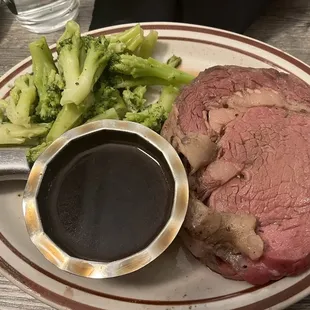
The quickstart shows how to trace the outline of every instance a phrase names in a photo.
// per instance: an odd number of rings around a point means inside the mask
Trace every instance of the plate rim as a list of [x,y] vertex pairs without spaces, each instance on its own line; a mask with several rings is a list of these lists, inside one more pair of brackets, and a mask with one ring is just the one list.
[[[193,24],[166,22],[144,22],[140,25],[148,30],[153,29],[170,30],[189,31],[218,36],[248,44],[252,46],[266,51],[280,58],[297,67],[310,76],[310,66],[297,58],[275,47],[255,39],[243,35],[220,29]],[[27,282],[17,278],[18,275],[27,280],[32,281],[8,264],[1,256],[0,259],[0,272],[13,283],[27,293],[39,300],[51,306],[61,310],[69,308],[58,303],[55,303],[44,297],[35,290],[23,283]],[[292,289],[301,282],[307,281],[308,285],[304,289],[300,290],[288,297],[285,297],[277,302],[270,305],[263,309],[267,309],[271,306],[276,306],[281,304],[280,308],[288,306],[300,300],[310,294],[310,274],[283,291],[272,296],[248,305],[237,308],[235,309],[242,310],[249,309],[255,305],[260,304],[266,300],[271,298],[276,300],[275,296]],[[31,64],[31,57],[29,56],[14,66],[3,75],[0,79],[0,90],[10,80]],[[101,28],[83,33],[83,35],[95,35],[115,33],[127,29],[137,23],[128,23]],[[105,310],[102,308],[98,308],[78,302],[60,295],[54,293],[47,288],[41,287],[46,291],[57,296],[65,299],[78,305],[83,307],[83,310]],[[237,51],[256,58],[280,68],[278,65],[271,63],[263,57],[258,56],[250,52],[246,52],[241,49]],[[189,300],[185,305],[198,304],[205,304],[197,301],[193,303]],[[0,231],[0,241],[2,242],[3,236]],[[168,302],[164,305],[176,305]],[[54,49],[56,44],[49,46]],[[74,304],[74,310],[79,310]],[[176,38],[181,41],[183,38]],[[12,273],[9,272],[11,269]],[[220,46],[220,44],[215,45]]]

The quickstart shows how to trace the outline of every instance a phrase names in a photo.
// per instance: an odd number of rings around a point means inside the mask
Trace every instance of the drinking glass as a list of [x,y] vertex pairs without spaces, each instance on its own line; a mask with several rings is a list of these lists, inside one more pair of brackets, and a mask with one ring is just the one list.
[[75,19],[78,15],[80,0],[12,0],[2,0],[8,7],[13,14],[15,14],[17,19],[21,25],[27,29],[32,32],[39,33],[46,33],[53,32],[60,29],[64,27],[67,21]]

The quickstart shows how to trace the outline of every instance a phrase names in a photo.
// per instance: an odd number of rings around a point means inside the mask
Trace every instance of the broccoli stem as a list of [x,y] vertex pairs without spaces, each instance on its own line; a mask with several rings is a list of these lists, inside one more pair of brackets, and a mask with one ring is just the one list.
[[158,38],[158,32],[154,30],[151,30],[147,36],[144,39],[140,47],[138,55],[139,56],[143,58],[147,58],[151,57],[157,42]]
[[143,41],[143,31],[140,25],[138,23],[137,25],[133,27],[128,29],[121,33],[111,37],[111,42],[118,41],[118,40],[122,42],[126,45],[127,49],[133,52],[134,51],[140,46]]
[[31,53],[32,59],[32,67],[33,71],[34,83],[37,89],[39,98],[39,103],[36,109],[36,113],[42,120],[46,121],[50,121],[55,119],[60,109],[61,88],[63,90],[63,83],[62,79],[59,75],[56,67],[53,60],[52,54],[47,44],[46,40],[43,36],[42,38],[34,42],[30,43],[29,48]]
[[36,86],[37,84],[41,86],[42,78],[43,75],[52,70],[56,71],[57,73],[57,69],[53,60],[53,57],[51,52],[49,48],[45,37],[41,37],[40,39],[29,44],[29,47],[32,58],[32,67],[34,74],[35,78],[35,82]]
[[81,119],[82,113],[78,107],[74,104],[73,103],[69,103],[65,105],[64,105],[60,112],[59,113],[53,125],[46,138],[47,143],[48,142],[52,142],[62,135],[64,133],[70,129],[74,127],[79,123]]
[[115,91],[114,94],[115,98],[116,96],[117,101],[114,105],[113,107],[117,113],[119,118],[121,119],[124,118],[125,115],[127,111],[127,107],[122,97],[119,92],[120,91]]
[[174,55],[172,56],[167,60],[167,64],[175,68],[178,68],[181,64],[182,60],[181,57],[179,57]]
[[40,123],[42,124],[32,124],[28,127],[23,126],[10,123],[2,123],[0,126],[0,145],[25,144],[30,143],[31,139],[40,137],[45,136],[50,128],[50,124]]
[[80,74],[80,64],[83,60],[84,55],[82,45],[80,34],[80,28],[78,24],[74,21],[69,21],[66,25],[65,31],[64,32],[57,42],[58,59],[59,67],[61,68],[61,72],[63,73],[66,84],[66,87],[71,87],[75,83],[78,78]]
[[163,79],[158,78],[154,77],[148,77],[134,78],[131,76],[121,75],[117,75],[110,78],[110,82],[113,87],[118,89],[121,88],[131,88],[136,87],[142,85],[148,86],[157,85],[161,85],[166,86],[171,85],[171,83]]
[[86,123],[88,123],[100,120],[109,119],[119,119],[119,116],[116,109],[114,108],[110,108],[104,112],[88,120]]
[[31,108],[36,99],[36,90],[34,87],[33,89],[29,89],[22,92],[19,100],[16,107],[16,113],[18,116],[18,120],[15,124],[23,125],[25,126],[30,123],[30,114]]
[[94,39],[89,39],[89,46],[84,63],[83,69],[81,73],[75,82],[67,87],[67,85],[62,95],[61,102],[61,106],[72,102],[79,106],[92,90],[94,85],[106,66],[110,58],[110,54],[107,50],[98,40]]
[[46,142],[49,143],[54,141],[64,133],[69,130],[81,124],[83,119],[83,114],[91,107],[94,102],[94,97],[91,92],[79,107],[73,103],[69,103],[63,106],[51,128],[46,138]]
[[166,112],[169,113],[171,112],[172,106],[175,100],[179,93],[179,89],[173,86],[169,85],[170,86],[163,87],[158,103],[162,106],[163,106]]
[[166,80],[171,84],[175,85],[182,84],[187,84],[191,82],[195,77],[187,73],[174,68],[166,64],[164,64],[152,58],[144,59],[140,57],[134,55],[122,54],[114,58],[110,67],[110,71],[118,73],[133,76],[134,78],[149,77],[154,77]]

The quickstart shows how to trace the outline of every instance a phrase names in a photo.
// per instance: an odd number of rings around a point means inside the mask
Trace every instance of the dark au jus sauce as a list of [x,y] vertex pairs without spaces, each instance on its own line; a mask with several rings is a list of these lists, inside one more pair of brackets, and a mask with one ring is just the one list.
[[174,193],[174,182],[168,166],[160,152],[155,148],[136,135],[114,132],[106,132],[102,131],[87,137],[81,138],[72,142],[55,157],[49,165],[43,179],[38,198],[38,204],[43,227],[48,236],[61,248],[70,255],[78,258],[95,261],[110,261],[120,259],[135,253],[149,245],[164,226],[170,216]]

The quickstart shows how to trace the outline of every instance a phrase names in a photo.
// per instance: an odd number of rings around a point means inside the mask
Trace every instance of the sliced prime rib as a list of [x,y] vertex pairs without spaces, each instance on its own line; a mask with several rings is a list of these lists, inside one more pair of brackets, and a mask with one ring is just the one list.
[[161,134],[169,141],[182,156],[187,167],[190,182],[191,196],[187,217],[180,234],[189,250],[202,262],[225,277],[240,280],[245,280],[253,284],[263,284],[286,276],[299,274],[310,267],[310,86],[295,76],[286,74],[273,69],[261,69],[232,66],[216,66],[201,72],[191,85],[185,87],[177,99],[172,111],[163,127]]

